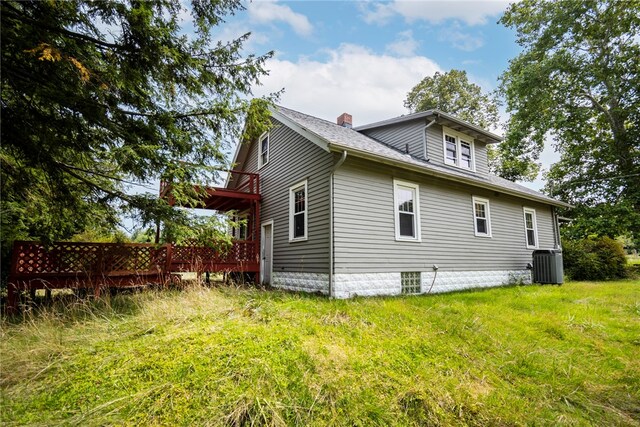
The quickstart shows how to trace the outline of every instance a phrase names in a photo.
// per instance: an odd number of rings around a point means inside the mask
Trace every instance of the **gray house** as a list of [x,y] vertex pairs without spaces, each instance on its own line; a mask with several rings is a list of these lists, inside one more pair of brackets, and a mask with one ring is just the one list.
[[[251,143],[239,145],[234,160],[237,170],[259,173],[262,198],[259,222],[261,238],[261,281],[275,287],[299,291],[318,292],[339,298],[361,295],[385,295],[450,291],[467,288],[496,286],[516,281],[531,281],[527,266],[535,249],[554,249],[560,246],[556,209],[567,204],[488,173],[487,145],[501,142],[501,137],[437,110],[407,115],[355,128],[351,128],[351,115],[344,114],[334,123],[282,107],[272,110],[273,129]],[[242,185],[241,179],[229,179],[226,185],[230,190]]]

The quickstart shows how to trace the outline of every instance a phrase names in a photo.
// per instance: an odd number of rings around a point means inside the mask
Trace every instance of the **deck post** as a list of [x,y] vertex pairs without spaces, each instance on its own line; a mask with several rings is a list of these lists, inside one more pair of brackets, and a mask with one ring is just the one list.
[[9,278],[8,289],[8,293],[6,311],[6,315],[13,315],[17,313],[18,305],[18,297],[19,293],[17,287],[13,281]]
[[8,288],[6,312],[9,316],[17,313],[19,292],[16,282],[15,276],[18,270],[18,261],[19,257],[18,250],[20,242],[14,240],[12,250],[10,273],[8,279]]
[[164,245],[166,249],[166,258],[164,267],[164,271],[162,272],[163,280],[164,285],[166,286],[171,284],[172,261],[173,251],[173,246],[170,242]]

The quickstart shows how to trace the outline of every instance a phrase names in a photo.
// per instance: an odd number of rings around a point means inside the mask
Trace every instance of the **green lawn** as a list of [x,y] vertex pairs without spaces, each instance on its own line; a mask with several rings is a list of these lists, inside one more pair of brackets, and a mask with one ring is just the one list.
[[309,295],[226,288],[126,295],[95,303],[73,303],[64,310],[53,307],[22,319],[2,322],[1,423],[7,425],[379,425],[640,425],[640,283],[632,280],[604,283],[569,283],[562,286],[523,286],[430,296],[333,300]]

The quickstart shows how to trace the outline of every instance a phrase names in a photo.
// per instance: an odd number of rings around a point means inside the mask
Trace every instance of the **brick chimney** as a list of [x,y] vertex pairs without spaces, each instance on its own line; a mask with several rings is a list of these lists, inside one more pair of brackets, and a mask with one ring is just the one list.
[[337,120],[337,124],[340,126],[348,128],[352,128],[352,117],[349,113],[344,113],[338,117]]

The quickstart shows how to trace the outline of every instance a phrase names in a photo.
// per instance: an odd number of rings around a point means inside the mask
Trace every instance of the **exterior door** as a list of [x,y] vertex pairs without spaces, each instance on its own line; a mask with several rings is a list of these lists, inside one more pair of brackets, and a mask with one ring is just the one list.
[[262,224],[261,237],[261,258],[260,267],[261,283],[266,284],[271,284],[273,248],[273,221],[269,221],[269,222]]

